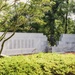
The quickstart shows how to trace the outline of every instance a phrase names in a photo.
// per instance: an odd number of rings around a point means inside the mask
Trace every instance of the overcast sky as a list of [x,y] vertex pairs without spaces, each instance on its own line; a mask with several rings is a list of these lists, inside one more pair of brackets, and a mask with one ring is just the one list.
[[28,0],[21,0],[19,1],[25,2]]
[[25,2],[27,1],[25,0],[19,0]]
[[[28,0],[19,0],[22,2],[26,2]],[[10,3],[11,3],[15,0],[10,0],[9,4]]]

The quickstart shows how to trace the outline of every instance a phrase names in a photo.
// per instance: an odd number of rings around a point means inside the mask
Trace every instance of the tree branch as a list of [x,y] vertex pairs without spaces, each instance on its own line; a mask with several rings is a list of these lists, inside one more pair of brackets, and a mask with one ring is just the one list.
[[13,33],[7,38],[4,40],[3,41],[1,46],[0,55],[1,55],[5,42],[11,38],[14,34],[15,34],[16,28]]
[[7,31],[3,33],[0,37],[0,41],[2,41],[4,38],[7,32]]

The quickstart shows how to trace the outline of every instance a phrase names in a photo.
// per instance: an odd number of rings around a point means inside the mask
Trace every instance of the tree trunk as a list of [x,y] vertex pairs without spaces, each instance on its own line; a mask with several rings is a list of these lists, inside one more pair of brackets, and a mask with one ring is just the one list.
[[65,28],[65,35],[67,33],[68,25],[68,0],[66,1],[67,5],[67,9],[66,7],[67,13],[66,11],[66,16],[65,21],[66,19]]
[[3,41],[1,47],[0,54],[1,56],[1,52],[2,53],[5,42],[11,38],[15,33],[15,31],[11,34],[13,35],[11,35],[7,38],[4,40]]

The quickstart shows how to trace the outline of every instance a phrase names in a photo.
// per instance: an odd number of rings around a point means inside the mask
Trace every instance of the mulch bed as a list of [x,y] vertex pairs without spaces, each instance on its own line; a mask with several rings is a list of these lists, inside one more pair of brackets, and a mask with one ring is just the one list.
[[75,52],[66,52],[63,54],[75,54]]

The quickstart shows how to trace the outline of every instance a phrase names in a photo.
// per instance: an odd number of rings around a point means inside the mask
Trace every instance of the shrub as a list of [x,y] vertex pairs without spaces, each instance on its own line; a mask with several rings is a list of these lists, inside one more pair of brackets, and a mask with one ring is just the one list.
[[75,75],[75,55],[71,54],[60,54],[46,53],[41,53],[37,54],[24,56],[14,56],[10,57],[0,58],[0,75]]

